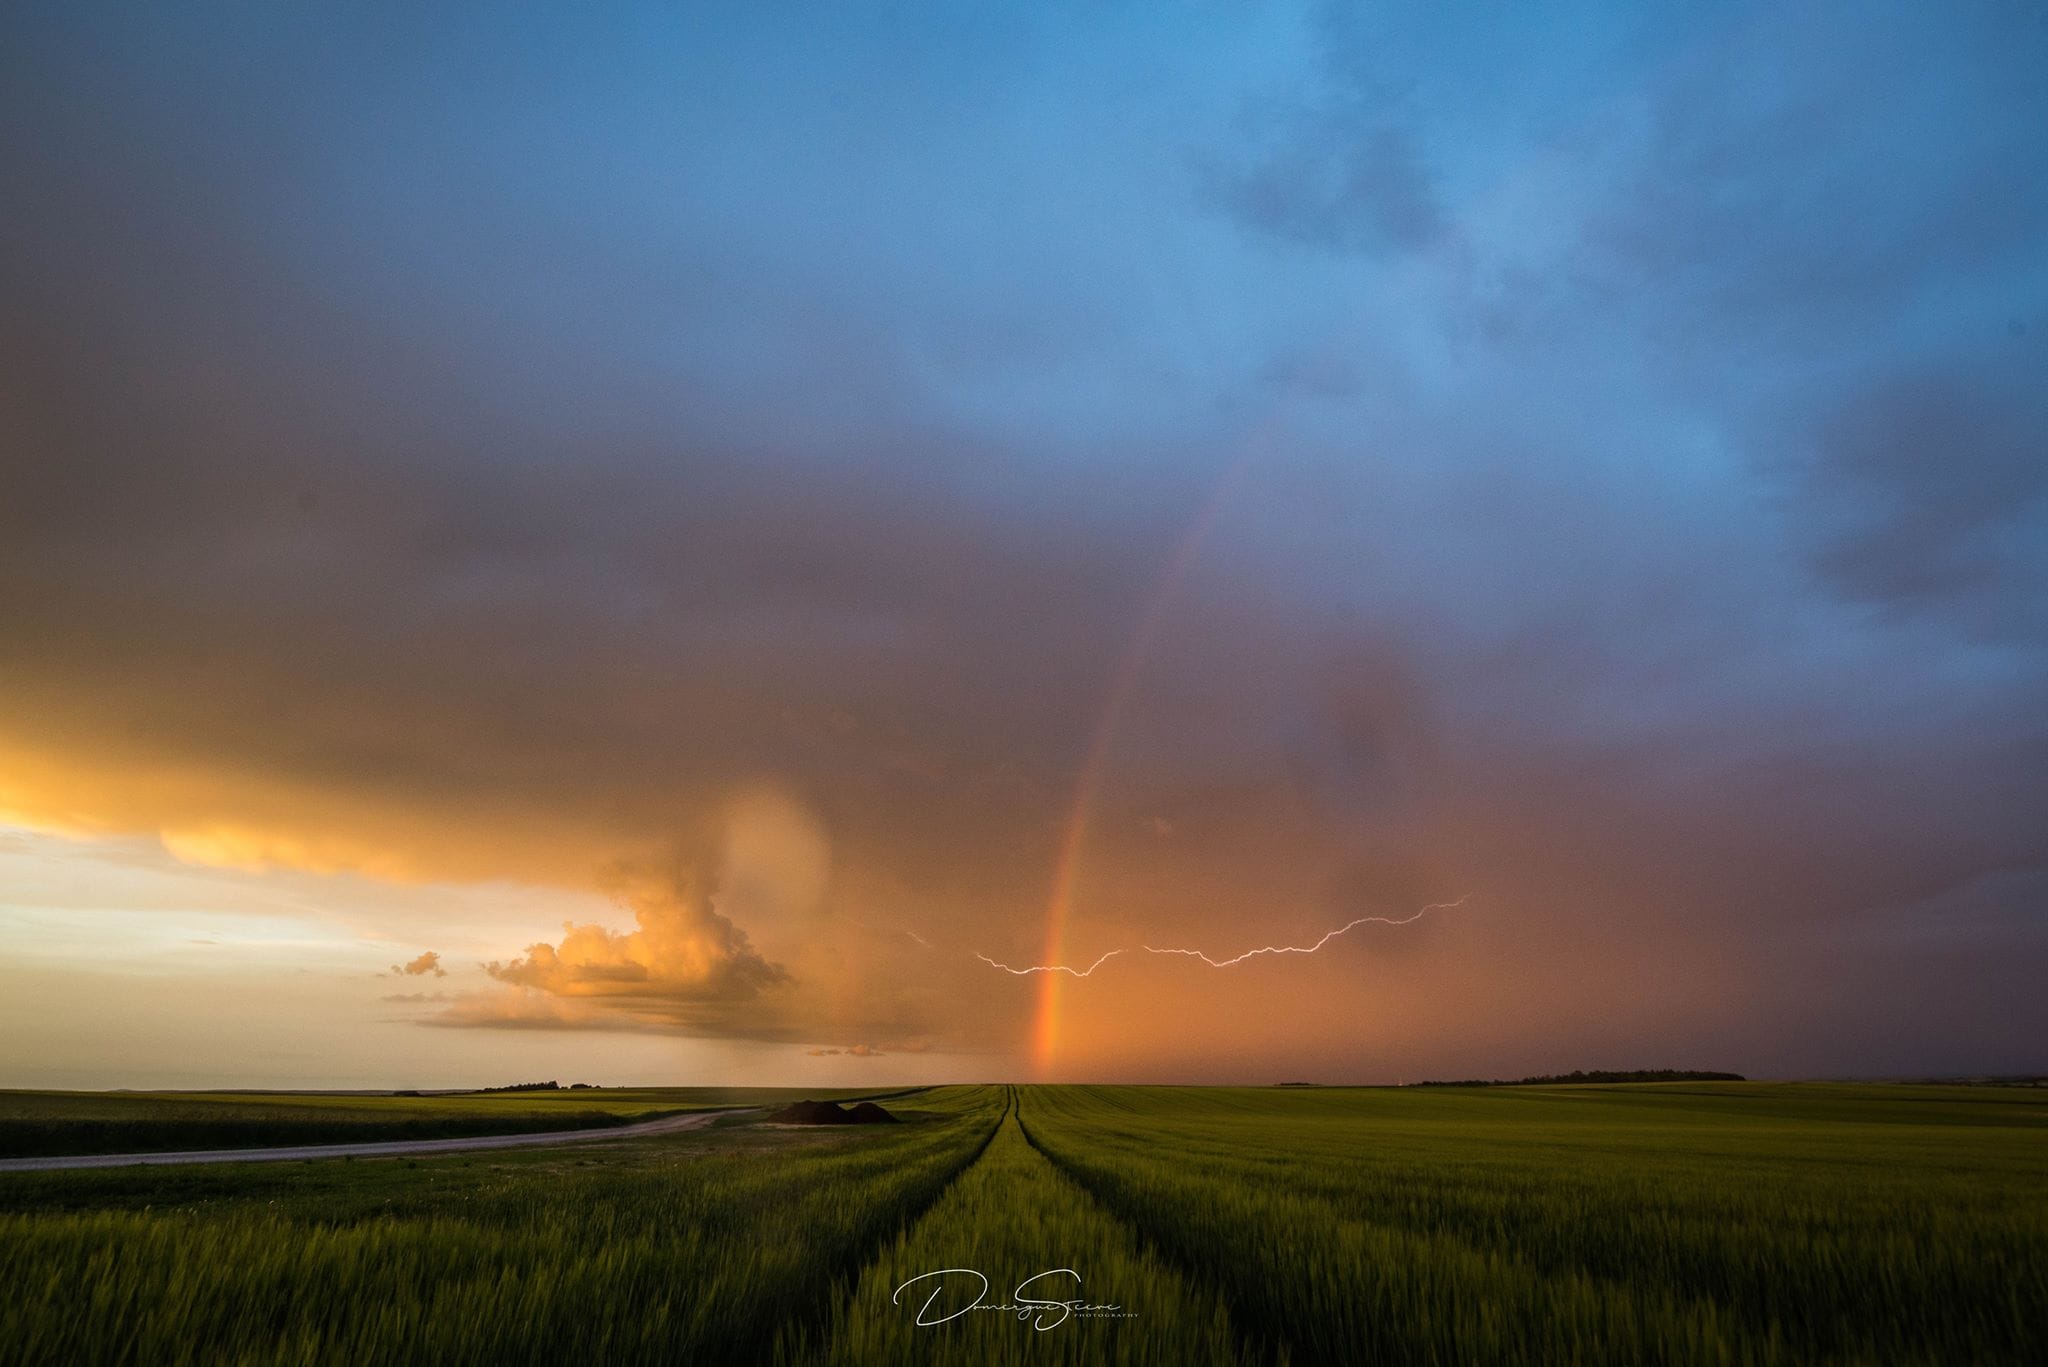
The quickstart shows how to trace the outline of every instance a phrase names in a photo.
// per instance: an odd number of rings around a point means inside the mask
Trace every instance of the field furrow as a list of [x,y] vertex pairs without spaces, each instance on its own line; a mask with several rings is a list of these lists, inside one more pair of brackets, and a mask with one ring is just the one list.
[[790,1367],[923,1363],[1002,1367],[1008,1364],[1095,1364],[1176,1367],[1247,1361],[1218,1296],[1195,1287],[1144,1247],[1136,1234],[1031,1148],[1017,1122],[1014,1097],[1001,1126],[981,1159],[959,1177],[923,1219],[902,1233],[836,1298],[824,1331],[792,1330],[778,1344],[777,1361]]

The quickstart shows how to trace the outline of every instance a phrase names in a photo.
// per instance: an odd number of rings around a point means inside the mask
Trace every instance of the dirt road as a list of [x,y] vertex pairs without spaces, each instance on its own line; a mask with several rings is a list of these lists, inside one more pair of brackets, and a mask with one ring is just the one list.
[[615,1127],[487,1136],[196,1151],[34,1157],[0,1160],[0,1172],[42,1171],[150,1165],[284,1161],[347,1157],[383,1157],[606,1141],[674,1133],[702,1128],[723,1116],[748,1114],[760,1108],[699,1111]]

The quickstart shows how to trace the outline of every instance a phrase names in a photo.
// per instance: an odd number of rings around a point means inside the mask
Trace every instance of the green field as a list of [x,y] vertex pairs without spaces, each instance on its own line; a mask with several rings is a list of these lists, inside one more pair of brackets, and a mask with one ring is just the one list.
[[73,1154],[112,1154],[173,1149],[249,1148],[282,1145],[442,1138],[614,1126],[693,1110],[782,1104],[803,1096],[840,1097],[871,1094],[851,1088],[825,1092],[758,1088],[594,1088],[556,1091],[517,1091],[413,1096],[300,1093],[117,1092],[107,1093],[0,1090],[0,1158]]
[[[741,1126],[572,1148],[392,1159],[0,1175],[0,1356],[31,1362],[229,1362],[1344,1363],[2041,1362],[2048,1353],[2048,1094],[1999,1088],[1694,1083],[1477,1089],[942,1088],[892,1102],[903,1126],[811,1131]],[[1024,1294],[1117,1308],[1093,1312],[965,1310],[975,1289],[959,1276],[905,1283],[945,1268],[985,1273],[988,1305],[1008,1303],[1023,1278],[1066,1267]]]

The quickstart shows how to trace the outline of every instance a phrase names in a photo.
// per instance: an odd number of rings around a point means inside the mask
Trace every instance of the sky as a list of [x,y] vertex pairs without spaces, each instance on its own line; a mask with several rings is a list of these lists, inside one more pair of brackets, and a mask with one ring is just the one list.
[[1992,1073],[2048,1063],[2048,8],[2033,0],[1962,5],[698,5],[607,8],[14,5],[0,26],[0,1086],[450,1086],[525,1081],[827,1085],[975,1078],[1376,1082],[1622,1067],[1705,1067],[1778,1077]]

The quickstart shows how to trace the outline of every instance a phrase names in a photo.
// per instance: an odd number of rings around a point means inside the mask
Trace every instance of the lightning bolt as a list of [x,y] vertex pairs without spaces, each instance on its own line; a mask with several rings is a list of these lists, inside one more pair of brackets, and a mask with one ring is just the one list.
[[1106,952],[1085,970],[1063,965],[1037,965],[1022,967],[1012,967],[976,952],[975,957],[995,968],[1019,976],[1037,973],[1065,973],[1080,978],[1088,977],[1106,961],[1129,951],[1120,948]]
[[[1199,950],[1182,948],[1162,948],[1145,945],[1138,947],[1147,953],[1197,958],[1212,968],[1228,968],[1260,955],[1315,954],[1332,940],[1361,925],[1372,924],[1395,926],[1410,924],[1435,911],[1458,908],[1469,900],[1469,894],[1454,901],[1428,904],[1407,917],[1362,916],[1327,932],[1312,945],[1263,946],[1226,959],[1216,959]],[[1080,979],[1088,977],[1109,960],[1130,951],[1124,947],[1106,952],[1084,970],[1062,965],[1036,965],[1013,967],[978,953],[974,956],[994,968],[1019,976],[1037,973],[1065,973]]]
[[1469,894],[1454,901],[1429,904],[1407,917],[1395,918],[1376,916],[1360,917],[1326,933],[1311,946],[1268,946],[1256,948],[1228,959],[1215,960],[1198,950],[1172,948],[1160,949],[1148,945],[1142,947],[1149,953],[1179,955],[1199,958],[1211,967],[1220,968],[1230,967],[1256,956],[1286,954],[1314,954],[1331,940],[1361,925],[1376,924],[1395,926],[1413,923],[1432,911],[1457,908],[1469,899]]

